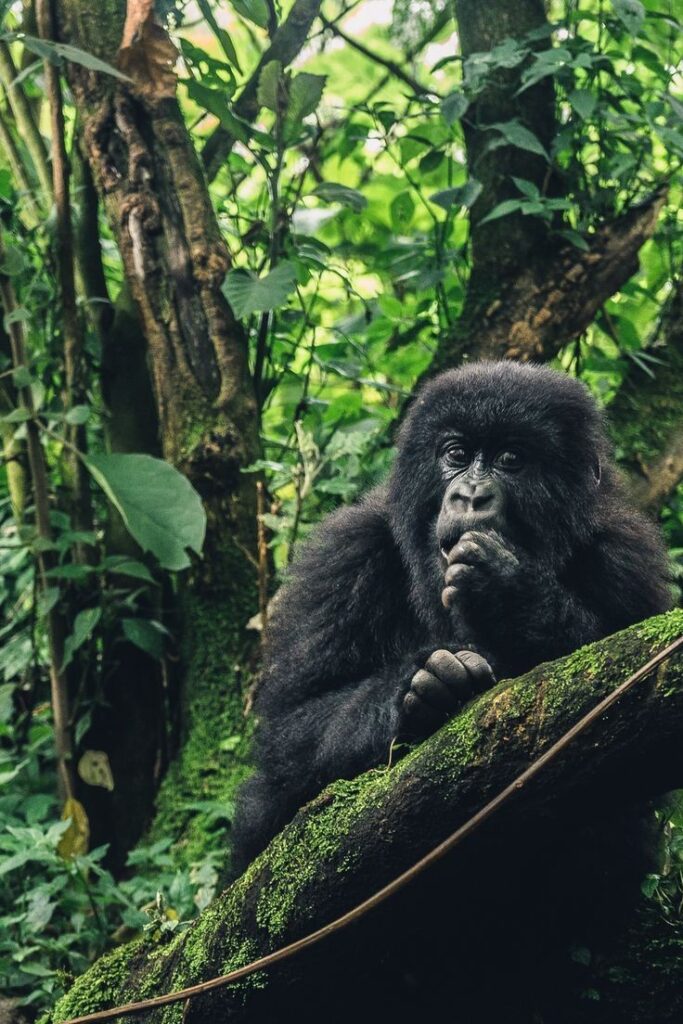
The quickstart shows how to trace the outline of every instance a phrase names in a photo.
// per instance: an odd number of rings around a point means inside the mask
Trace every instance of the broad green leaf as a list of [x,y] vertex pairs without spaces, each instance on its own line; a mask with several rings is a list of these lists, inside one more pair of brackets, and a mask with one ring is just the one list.
[[289,84],[287,108],[284,121],[284,133],[285,139],[290,140],[298,136],[304,118],[315,111],[319,105],[326,80],[326,76],[302,72],[294,77]]
[[268,27],[269,13],[268,5],[265,0],[231,0],[232,5],[237,13],[262,28]]
[[497,205],[483,218],[479,222],[480,225],[500,218],[520,209],[522,204],[522,200],[513,199],[502,201]]
[[612,5],[617,16],[629,33],[633,35],[637,35],[641,28],[645,19],[645,9],[640,0],[612,0]]
[[466,95],[460,91],[455,91],[449,95],[442,101],[441,108],[442,115],[447,124],[451,125],[460,120],[468,108],[469,101]]
[[73,632],[66,640],[64,646],[64,656],[62,669],[66,668],[71,662],[75,653],[92,634],[102,615],[102,609],[98,606],[79,612],[75,618]]
[[431,201],[447,210],[456,205],[468,209],[472,206],[482,191],[482,186],[480,182],[474,179],[470,179],[465,185],[447,189],[437,192],[430,197]]
[[156,585],[156,582],[149,570],[143,563],[125,556],[110,556],[104,560],[104,567],[107,572],[118,575],[126,576]]
[[522,194],[531,199],[540,199],[540,191],[536,184],[528,180],[513,176],[512,179],[516,186]]
[[296,275],[293,265],[287,261],[283,261],[264,277],[258,278],[245,271],[238,270],[228,274],[223,286],[223,291],[235,314],[239,319],[243,319],[254,313],[270,311],[283,305],[296,285]]
[[136,618],[126,618],[122,620],[123,633],[126,639],[157,660],[162,657],[166,632],[161,625],[151,620]]
[[569,93],[568,99],[573,108],[583,120],[589,119],[594,112],[597,102],[597,97],[594,93],[587,89],[576,89]]
[[547,154],[545,149],[539,139],[527,128],[517,120],[515,119],[506,122],[495,123],[486,127],[489,129],[494,129],[500,133],[510,145],[520,149],[538,154],[544,156],[547,160]]
[[88,405],[75,405],[66,413],[65,418],[66,423],[73,426],[78,425],[82,425],[86,423],[90,417],[91,410]]
[[280,88],[284,85],[282,73],[282,63],[278,60],[273,60],[266,64],[260,73],[257,90],[257,101],[259,105],[276,112],[278,111],[281,101]]
[[17,366],[12,372],[12,379],[15,387],[20,388],[28,387],[32,384],[33,378],[27,366]]
[[96,481],[119,512],[129,532],[144,551],[150,551],[164,568],[177,571],[190,566],[187,548],[201,554],[206,528],[206,515],[199,496],[186,477],[165,461],[141,454],[117,454],[112,454],[88,457],[84,462]]
[[367,199],[362,193],[357,190],[344,185],[333,182],[322,182],[311,193],[327,202],[335,202],[359,212],[367,206]]
[[406,190],[395,196],[390,205],[390,216],[393,229],[399,232],[406,229],[412,220],[414,213],[414,202],[409,192]]

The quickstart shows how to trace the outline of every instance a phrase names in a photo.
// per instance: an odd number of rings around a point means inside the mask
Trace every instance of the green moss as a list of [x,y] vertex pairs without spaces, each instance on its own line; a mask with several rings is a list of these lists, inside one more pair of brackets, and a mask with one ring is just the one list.
[[119,948],[101,957],[86,974],[78,978],[70,990],[57,1003],[49,1019],[57,1022],[94,1012],[107,1006],[115,1005],[119,1000],[130,971],[130,967],[140,946],[140,941]]
[[220,801],[229,813],[237,788],[249,772],[249,755],[252,721],[245,719],[243,711],[243,691],[251,680],[249,668],[254,640],[245,636],[244,626],[257,607],[254,570],[237,548],[231,545],[212,557],[211,578],[207,586],[194,588],[182,597],[184,640],[181,655],[186,669],[182,710],[183,740],[179,755],[172,764],[160,788],[152,838],[174,835],[179,837],[177,852],[185,865],[198,859],[216,843],[212,832],[213,814],[192,811],[188,806],[203,801]]

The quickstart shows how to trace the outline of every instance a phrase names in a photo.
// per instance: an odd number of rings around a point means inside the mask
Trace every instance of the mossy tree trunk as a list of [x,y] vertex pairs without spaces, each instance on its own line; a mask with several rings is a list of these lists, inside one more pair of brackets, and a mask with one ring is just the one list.
[[[346,931],[285,965],[246,979],[240,984],[147,1013],[146,1020],[195,1024],[225,1020],[310,1020],[443,1019],[446,1012],[469,1022],[619,1020],[661,1022],[678,1020],[683,1009],[683,958],[667,960],[668,974],[656,975],[643,951],[642,921],[636,958],[624,965],[632,904],[621,895],[638,889],[639,858],[626,846],[635,873],[620,872],[612,861],[595,870],[595,824],[604,825],[605,806],[614,808],[610,833],[626,843],[629,803],[681,782],[680,736],[683,725],[683,657],[678,653],[634,689],[571,745],[500,813],[436,868]],[[387,883],[469,818],[649,657],[683,632],[683,612],[674,610],[488,691],[395,766],[376,769],[357,779],[335,783],[303,809],[254,864],[193,926],[166,945],[145,939],[112,953],[79,979],[50,1016],[53,1022],[194,984],[232,970],[325,924]],[[662,923],[655,903],[647,911],[657,926],[656,961],[683,948],[683,931]],[[601,926],[616,889],[622,914],[620,971],[610,970],[613,939]],[[590,1016],[599,998],[602,1016]],[[572,948],[584,951],[572,960]]]
[[[81,143],[123,262],[126,284],[135,306],[141,342],[146,346],[157,413],[160,445],[164,457],[186,474],[203,497],[209,520],[204,556],[183,588],[176,622],[181,648],[181,754],[161,795],[159,807],[163,832],[178,835],[191,814],[183,805],[216,796],[227,796],[241,772],[230,771],[237,758],[220,743],[243,732],[240,683],[250,650],[243,626],[256,609],[256,520],[254,479],[241,471],[258,456],[257,412],[248,367],[246,339],[220,290],[230,260],[212,208],[204,176],[175,97],[172,43],[151,17],[132,34],[128,49],[130,84],[73,64],[67,69],[79,118]],[[61,38],[115,65],[122,42],[127,5],[124,0],[110,0],[94,5],[86,0],[60,0],[58,7]],[[132,373],[140,361],[139,345],[130,366]],[[109,361],[125,354],[109,349]],[[129,4],[129,14],[146,6]],[[155,35],[147,50],[148,31]]]

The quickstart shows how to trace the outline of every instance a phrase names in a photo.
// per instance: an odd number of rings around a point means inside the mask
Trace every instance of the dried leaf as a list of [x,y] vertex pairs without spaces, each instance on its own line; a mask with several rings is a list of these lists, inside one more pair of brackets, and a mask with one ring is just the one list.
[[177,57],[177,51],[166,31],[155,19],[154,0],[128,0],[122,41],[118,55],[118,67],[133,80],[135,91],[149,101],[175,97],[177,79],[174,68]]
[[62,820],[70,819],[69,826],[60,839],[57,848],[58,853],[64,860],[87,853],[89,840],[89,821],[85,810],[82,804],[74,798],[67,798],[62,811]]
[[106,752],[97,750],[86,750],[80,759],[78,765],[78,773],[82,780],[89,785],[103,788],[111,792],[114,788],[114,779]]

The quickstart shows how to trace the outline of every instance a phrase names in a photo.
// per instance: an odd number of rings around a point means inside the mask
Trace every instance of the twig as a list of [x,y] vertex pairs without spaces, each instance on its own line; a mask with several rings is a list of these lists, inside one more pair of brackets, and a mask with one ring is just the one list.
[[257,510],[257,539],[258,561],[258,594],[261,619],[262,636],[265,631],[267,623],[268,591],[268,553],[266,535],[266,529],[263,517],[265,513],[265,490],[263,482],[259,480],[256,484]]
[[[74,797],[73,753],[67,684],[63,670],[65,630],[63,620],[56,608],[52,608],[46,615],[50,662],[51,697],[60,794],[63,800]],[[45,544],[37,556],[42,591],[49,589],[46,574],[53,562],[53,553],[49,546],[52,540],[50,516],[48,479],[44,453],[36,420],[31,386],[18,389],[20,407],[30,415],[25,424],[28,459],[33,489],[37,535]],[[7,319],[14,367],[28,367],[28,357],[25,344],[22,322],[11,317],[19,306],[11,279],[0,271],[0,296]],[[5,262],[4,246],[0,235],[0,266]]]
[[324,27],[351,47],[371,61],[385,68],[390,75],[405,83],[418,95],[431,94],[438,95],[435,90],[423,85],[405,71],[401,65],[392,60],[381,56],[362,43],[347,34],[334,22],[328,19],[321,13],[319,18]]
[[70,1019],[62,1024],[90,1024],[128,1014],[138,1014],[154,1008],[182,1001],[225,986],[290,958],[354,923],[398,892],[460,844],[514,797],[571,743],[578,736],[584,732],[629,690],[648,675],[661,663],[683,647],[683,635],[653,657],[596,705],[507,786],[446,839],[392,881],[344,914],[313,932],[281,948],[229,973],[178,991]]
[[20,84],[16,82],[17,72],[8,42],[0,39],[0,80],[4,88],[19,131],[31,157],[38,180],[45,195],[43,206],[49,209],[52,193],[52,185],[46,147],[38,128],[29,102]]

